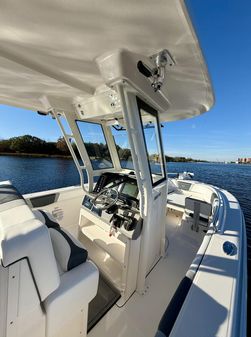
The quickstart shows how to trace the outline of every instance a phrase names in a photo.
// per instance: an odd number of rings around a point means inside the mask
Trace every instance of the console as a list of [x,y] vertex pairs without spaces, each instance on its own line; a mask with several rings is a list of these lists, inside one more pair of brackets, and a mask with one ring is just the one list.
[[[99,268],[102,273],[121,293],[121,298],[118,303],[122,306],[136,289],[139,258],[141,233],[143,225],[143,221],[139,213],[138,188],[135,178],[117,174],[106,174],[102,175],[95,187],[96,194],[84,196],[80,213],[79,230],[79,236],[88,251],[90,257]],[[116,194],[118,197],[115,204],[110,207],[102,210],[93,203],[93,198],[105,189],[109,189],[117,188]],[[111,197],[114,194],[110,193]]]

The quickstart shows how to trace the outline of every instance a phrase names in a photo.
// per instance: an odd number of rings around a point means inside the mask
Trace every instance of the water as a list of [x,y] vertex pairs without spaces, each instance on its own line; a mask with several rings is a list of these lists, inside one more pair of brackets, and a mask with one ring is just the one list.
[[[227,190],[235,196],[238,200],[242,208],[245,218],[247,227],[247,233],[251,242],[251,165],[222,164],[208,163],[167,163],[168,172],[181,172],[186,171],[194,173],[194,179],[200,181],[213,185],[214,185]],[[249,256],[251,259],[251,254]]]
[[[53,158],[35,158],[7,156],[0,156],[0,181],[10,179],[12,182],[22,194],[75,185],[79,184],[79,178],[78,173],[72,160]],[[251,165],[222,164],[206,163],[168,163],[168,172],[180,172],[187,171],[195,173],[195,179],[207,183],[226,189],[238,199],[242,208],[246,222],[248,245],[248,259],[249,275],[251,280]]]
[[[80,181],[77,170],[72,160],[56,158],[34,158],[28,157],[0,156],[0,181],[10,179],[12,182],[22,194],[75,185],[78,185]],[[208,163],[167,163],[168,172],[178,172],[189,171],[195,173],[195,179],[207,183],[226,189],[235,196],[236,196],[240,203],[245,217],[247,228],[247,234],[249,241],[249,258],[251,261],[251,248],[250,244],[251,240],[251,165],[222,164]]]
[[0,156],[0,181],[7,180],[11,180],[14,186],[23,194],[68,186],[79,185],[80,181],[78,173],[74,163],[72,160],[56,158],[37,158],[27,157],[5,156]]

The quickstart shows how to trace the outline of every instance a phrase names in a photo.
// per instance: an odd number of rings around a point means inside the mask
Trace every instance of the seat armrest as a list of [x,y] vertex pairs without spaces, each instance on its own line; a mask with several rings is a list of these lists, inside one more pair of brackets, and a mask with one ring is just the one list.
[[94,298],[97,292],[99,275],[97,267],[92,262],[88,261],[63,274],[60,280],[60,285],[44,302],[47,319],[46,326],[46,336],[49,337],[59,336],[63,337],[72,336],[79,336],[81,331],[81,336],[85,336],[87,328],[88,306],[89,302]]

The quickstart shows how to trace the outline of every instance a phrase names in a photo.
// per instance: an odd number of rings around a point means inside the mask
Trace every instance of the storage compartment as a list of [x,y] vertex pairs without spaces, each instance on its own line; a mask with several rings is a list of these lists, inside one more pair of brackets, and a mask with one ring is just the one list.
[[98,267],[100,271],[120,292],[122,296],[121,301],[126,301],[136,288],[140,243],[140,236],[137,240],[133,240],[118,229],[119,230],[110,237],[110,226],[104,219],[97,217],[92,213],[84,208],[82,208],[80,213],[79,232],[79,238],[80,240],[88,251],[89,257]]

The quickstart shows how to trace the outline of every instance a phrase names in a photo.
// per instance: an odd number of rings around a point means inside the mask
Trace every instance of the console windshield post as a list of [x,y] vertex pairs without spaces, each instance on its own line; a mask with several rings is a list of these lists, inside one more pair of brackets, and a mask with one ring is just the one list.
[[[141,239],[140,254],[138,267],[137,286],[137,292],[144,295],[145,289],[145,279],[149,269],[149,262],[152,263],[152,235],[155,230],[153,224],[153,215],[152,208],[154,201],[154,193],[153,188],[147,155],[147,151],[145,146],[138,108],[137,104],[136,95],[130,88],[129,84],[124,81],[116,87],[117,91],[119,95],[127,131],[128,131],[128,138],[130,147],[138,185],[140,197],[140,214],[144,221]],[[155,250],[159,250],[158,243]],[[160,238],[159,247],[161,244],[161,240]]]
[[[76,139],[75,134],[72,129],[70,119],[67,114],[64,114],[64,116],[67,121],[72,132],[72,135],[68,135],[66,132],[64,127],[60,119],[62,112],[58,113],[55,109],[52,109],[51,112],[53,116],[56,120],[58,124],[66,143],[68,147],[74,162],[79,174],[80,178],[80,182],[81,186],[86,193],[87,191],[85,184],[88,184],[88,191],[91,191],[93,188],[93,175],[90,169],[89,170],[89,165],[85,164],[89,162],[83,154],[83,150],[79,145]],[[76,142],[78,149],[80,155],[83,163],[84,163],[84,166],[81,166],[73,148],[71,142],[71,138],[74,138]],[[84,170],[86,171],[87,175],[87,181],[85,181]]]

